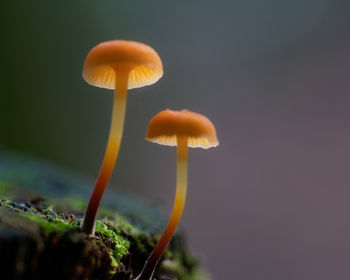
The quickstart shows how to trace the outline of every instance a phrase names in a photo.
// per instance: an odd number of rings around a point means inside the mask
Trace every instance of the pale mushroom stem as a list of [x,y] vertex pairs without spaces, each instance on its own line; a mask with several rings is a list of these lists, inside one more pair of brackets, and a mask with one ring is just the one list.
[[177,183],[175,200],[171,216],[167,225],[159,241],[154,249],[149,256],[141,273],[135,280],[148,280],[152,279],[153,274],[160,258],[164,252],[174,233],[181,218],[185,203],[187,190],[187,178],[188,156],[188,137],[177,137]]
[[103,194],[110,179],[118,154],[121,142],[123,130],[127,99],[128,80],[129,72],[127,71],[116,71],[116,82],[114,94],[113,108],[112,117],[108,142],[103,162],[92,194],[87,208],[82,226],[82,231],[90,235],[94,234],[96,216]]

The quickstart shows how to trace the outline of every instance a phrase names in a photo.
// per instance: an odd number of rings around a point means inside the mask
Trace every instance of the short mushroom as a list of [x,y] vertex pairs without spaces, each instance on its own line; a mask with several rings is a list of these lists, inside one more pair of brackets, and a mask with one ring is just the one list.
[[94,233],[94,228],[97,211],[103,195],[112,173],[118,154],[120,146],[123,130],[127,98],[127,90],[153,84],[162,76],[163,72],[161,59],[158,55],[151,47],[141,43],[131,41],[119,40],[114,40],[101,43],[94,47],[89,53],[86,58],[83,69],[83,76],[86,82],[95,86],[114,90],[114,97],[112,117],[108,142],[102,166],[99,173],[96,183],[87,208],[82,226],[82,231],[90,235]]
[[188,147],[199,147],[207,149],[218,145],[215,128],[209,119],[202,115],[187,110],[177,111],[165,110],[154,116],[150,121],[146,135],[146,140],[163,145],[177,146],[177,183],[175,200],[172,212],[168,223],[159,241],[148,258],[141,273],[134,280],[148,280],[152,279],[154,271],[159,260],[171,239],[176,229],[181,217],[185,203],[187,187]]

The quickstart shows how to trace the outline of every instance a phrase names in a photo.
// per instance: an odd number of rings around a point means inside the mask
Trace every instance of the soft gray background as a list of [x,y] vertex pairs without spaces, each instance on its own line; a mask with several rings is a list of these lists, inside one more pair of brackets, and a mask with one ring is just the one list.
[[200,256],[214,279],[267,280],[350,280],[349,262],[350,258],[350,111],[350,1],[326,0],[157,1],[153,0],[141,1],[22,1],[2,2],[1,14],[0,146],[42,158],[94,178],[101,164],[109,127],[112,94],[106,90],[88,86],[80,74],[85,56],[92,47],[102,41],[120,38],[146,42],[158,51],[164,63],[164,76],[156,85],[130,91],[123,144],[112,180],[113,187],[128,194],[159,204],[167,216],[171,208],[175,187],[175,149],[147,143],[144,136],[149,119],[160,110],[185,108],[207,115],[216,126],[221,146],[208,150],[190,150],[189,195],[181,227],[187,234],[189,244]]

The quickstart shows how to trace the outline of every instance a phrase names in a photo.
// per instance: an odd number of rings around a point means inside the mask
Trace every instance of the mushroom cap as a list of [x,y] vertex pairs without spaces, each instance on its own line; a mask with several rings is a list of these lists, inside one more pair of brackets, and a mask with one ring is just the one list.
[[171,146],[177,146],[177,137],[188,137],[188,147],[199,147],[207,149],[208,148],[217,146],[219,144],[217,139],[215,127],[209,119],[203,115],[186,110],[178,111],[173,111],[168,109],[158,113],[150,120],[146,136],[146,140],[155,143]]
[[136,88],[152,84],[159,80],[163,74],[163,69],[161,60],[155,50],[149,46],[139,42],[120,40],[114,40],[101,43],[94,47],[87,55],[83,68],[83,76],[87,83],[99,87],[111,89],[115,89],[115,81],[119,71],[129,71],[128,89]]

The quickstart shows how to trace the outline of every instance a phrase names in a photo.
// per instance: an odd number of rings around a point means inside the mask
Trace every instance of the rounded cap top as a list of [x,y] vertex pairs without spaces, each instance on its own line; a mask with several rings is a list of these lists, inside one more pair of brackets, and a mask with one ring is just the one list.
[[114,89],[115,87],[115,81],[119,71],[130,71],[129,75],[128,86],[129,89],[136,88],[152,84],[159,80],[163,74],[162,62],[156,51],[149,46],[138,42],[121,40],[114,40],[101,43],[94,47],[87,55],[83,68],[83,76],[87,83],[103,88]]
[[146,135],[146,140],[163,145],[176,146],[177,144],[177,136],[188,137],[188,147],[195,147],[208,148],[217,146],[219,144],[216,135],[216,131],[214,126],[210,120],[203,115],[186,110],[178,111],[173,111],[168,109],[163,111],[162,111],[153,117],[150,121]]

